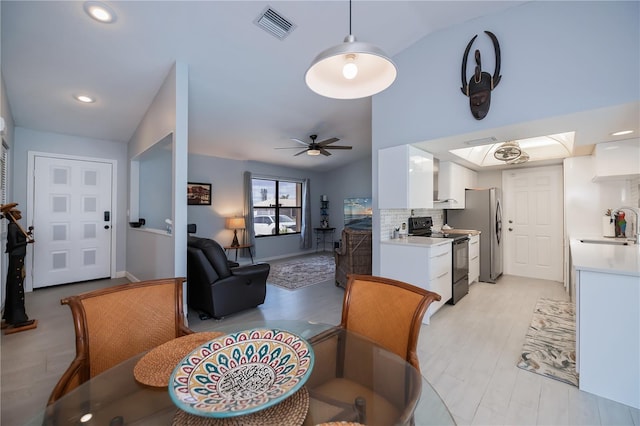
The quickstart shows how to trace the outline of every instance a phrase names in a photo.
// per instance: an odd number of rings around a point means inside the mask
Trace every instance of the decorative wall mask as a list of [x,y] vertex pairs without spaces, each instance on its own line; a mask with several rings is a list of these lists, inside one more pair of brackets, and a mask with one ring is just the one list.
[[495,57],[495,70],[493,75],[482,71],[480,50],[475,49],[475,59],[476,65],[474,73],[468,83],[466,82],[467,60],[471,47],[477,36],[476,34],[468,44],[464,53],[461,72],[462,82],[461,90],[464,95],[469,97],[472,115],[478,120],[483,119],[489,111],[491,98],[491,92],[499,83],[501,78],[500,71],[501,60],[499,43],[495,35],[488,31],[484,31],[491,39],[494,45]]

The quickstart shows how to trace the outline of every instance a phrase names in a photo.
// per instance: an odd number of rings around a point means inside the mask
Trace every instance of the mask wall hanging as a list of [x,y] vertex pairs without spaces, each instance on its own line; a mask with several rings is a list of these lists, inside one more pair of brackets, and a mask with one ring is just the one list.
[[493,43],[495,54],[495,70],[493,75],[482,71],[481,58],[480,52],[477,48],[474,53],[476,65],[474,73],[468,83],[466,74],[467,70],[467,63],[468,55],[477,35],[473,37],[466,47],[463,58],[461,71],[462,83],[461,91],[465,96],[469,97],[471,113],[478,120],[483,119],[489,111],[491,98],[491,92],[499,83],[501,78],[500,73],[500,66],[501,62],[500,53],[500,47],[497,39],[495,35],[488,31],[484,31],[491,39]]

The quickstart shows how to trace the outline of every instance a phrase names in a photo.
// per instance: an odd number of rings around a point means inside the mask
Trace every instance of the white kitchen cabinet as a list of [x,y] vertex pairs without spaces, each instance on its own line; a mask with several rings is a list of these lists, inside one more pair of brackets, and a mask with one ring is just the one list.
[[636,177],[640,175],[640,139],[632,139],[623,141],[609,142],[596,144],[594,156],[595,160],[596,175],[593,181],[602,181],[618,179],[628,179]]
[[[423,318],[423,324],[429,324],[431,316],[441,308],[452,296],[452,248],[451,241],[445,241],[440,244],[431,246],[388,241],[381,243],[380,258],[380,275],[386,277],[402,281],[436,293],[441,296],[441,300],[431,304]],[[423,237],[409,237],[414,239]]]
[[452,162],[440,162],[438,176],[438,199],[443,201],[435,203],[437,208],[450,209],[465,209],[465,190],[468,188],[473,188],[477,186],[477,172],[471,170]]
[[470,284],[479,280],[480,270],[480,234],[476,235],[471,235],[469,243],[469,269],[468,280]]
[[378,208],[387,209],[433,208],[433,155],[410,145],[404,145],[378,150]]
[[576,368],[579,374],[579,389],[635,408],[640,409],[640,313],[638,304],[640,300],[640,288],[637,276],[581,270],[577,270],[577,286],[576,339],[577,353]]

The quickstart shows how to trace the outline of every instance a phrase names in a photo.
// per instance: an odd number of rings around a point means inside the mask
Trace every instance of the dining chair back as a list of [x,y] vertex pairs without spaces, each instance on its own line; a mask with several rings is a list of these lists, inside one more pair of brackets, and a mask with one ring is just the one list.
[[422,319],[427,309],[432,302],[441,300],[441,296],[435,293],[398,280],[368,275],[349,275],[343,302],[341,327],[367,337],[405,359],[420,371],[417,353],[417,343]]
[[183,286],[184,278],[168,278],[123,284],[61,299],[61,303],[69,306],[72,313],[76,338],[76,356],[53,390],[48,401],[48,405],[91,378],[129,358],[178,337],[192,333],[185,325],[183,313]]

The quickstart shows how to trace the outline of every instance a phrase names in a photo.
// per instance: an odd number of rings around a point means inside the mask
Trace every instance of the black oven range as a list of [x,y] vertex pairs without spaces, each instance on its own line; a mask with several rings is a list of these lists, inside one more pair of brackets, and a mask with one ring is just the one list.
[[455,234],[432,231],[433,224],[432,217],[428,216],[411,216],[408,221],[408,232],[409,236],[427,237],[436,238],[446,238],[453,239],[452,246],[452,298],[447,302],[454,305],[463,297],[468,294],[469,288],[468,278],[469,268],[468,248],[469,238],[467,234]]

